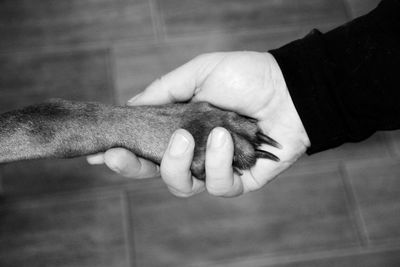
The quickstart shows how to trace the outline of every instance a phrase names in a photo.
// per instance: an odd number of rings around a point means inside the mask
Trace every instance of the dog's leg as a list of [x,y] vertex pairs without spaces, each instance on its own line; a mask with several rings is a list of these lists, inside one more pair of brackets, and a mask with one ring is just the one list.
[[138,155],[159,163],[167,146],[172,133],[179,128],[187,129],[194,136],[196,145],[194,158],[191,168],[194,175],[200,179],[204,179],[204,159],[207,136],[213,128],[219,126],[225,127],[231,132],[235,145],[235,154],[233,166],[238,169],[247,169],[254,165],[257,158],[267,158],[273,160],[279,160],[273,154],[257,149],[263,143],[278,147],[276,142],[260,132],[255,121],[238,115],[233,112],[223,111],[205,103],[174,104],[158,106],[119,107],[90,102],[74,102],[62,100],[53,100],[44,103],[27,107],[23,109],[0,114],[0,162],[9,162],[19,160],[42,158],[64,158],[81,156],[101,152],[113,147],[124,147]]

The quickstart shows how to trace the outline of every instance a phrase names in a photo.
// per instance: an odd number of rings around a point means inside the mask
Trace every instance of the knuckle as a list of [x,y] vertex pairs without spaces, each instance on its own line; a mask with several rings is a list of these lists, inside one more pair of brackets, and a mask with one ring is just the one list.
[[160,172],[164,179],[165,180],[171,181],[175,181],[178,180],[177,177],[186,177],[190,171],[189,169],[179,164],[169,164],[172,162],[167,161],[163,161],[160,167]]
[[231,191],[231,187],[228,186],[224,183],[212,183],[207,185],[207,190],[209,194],[216,196],[223,196],[228,195]]
[[207,189],[210,194],[215,196],[224,197],[236,197],[241,195],[244,193],[243,189],[243,185],[241,181],[238,177],[232,177],[233,180],[229,179],[217,180],[212,181],[211,183],[207,184]]

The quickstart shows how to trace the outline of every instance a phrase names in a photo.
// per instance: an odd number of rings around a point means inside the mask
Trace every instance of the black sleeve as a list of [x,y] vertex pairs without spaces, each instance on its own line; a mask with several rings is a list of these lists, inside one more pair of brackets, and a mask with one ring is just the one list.
[[400,87],[399,83],[400,75],[400,0],[383,0],[373,11],[329,32],[323,34],[317,30],[311,31],[305,38],[295,41],[275,50],[270,51],[277,61],[282,71],[291,96],[311,142],[311,146],[306,153],[314,153],[346,143],[364,140],[378,130],[391,130],[400,128]]

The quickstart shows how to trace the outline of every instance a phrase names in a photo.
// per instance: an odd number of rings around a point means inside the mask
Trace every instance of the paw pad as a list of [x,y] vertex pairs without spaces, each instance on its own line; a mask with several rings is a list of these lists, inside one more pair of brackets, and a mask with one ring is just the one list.
[[205,155],[208,136],[214,127],[223,127],[231,133],[234,144],[234,156],[232,165],[235,171],[239,173],[243,170],[249,169],[256,164],[257,159],[262,158],[275,161],[279,161],[278,157],[270,152],[260,149],[264,144],[278,148],[282,146],[275,140],[261,132],[257,124],[257,120],[239,115],[235,112],[225,111],[212,106],[206,103],[194,103],[189,105],[190,107],[186,112],[183,119],[183,128],[189,131],[193,136],[195,140],[195,151],[191,169],[193,175],[202,180],[205,180]]

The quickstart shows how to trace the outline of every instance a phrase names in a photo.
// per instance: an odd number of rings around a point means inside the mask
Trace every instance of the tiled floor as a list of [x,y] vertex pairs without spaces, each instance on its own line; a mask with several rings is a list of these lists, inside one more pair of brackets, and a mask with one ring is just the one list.
[[111,103],[113,102],[113,85],[111,79],[112,75],[110,67],[110,57],[108,49],[94,49],[83,51],[43,52],[20,52],[0,54],[0,69],[3,74],[0,78],[0,84],[1,88],[0,92],[1,102],[0,111],[4,111],[21,106],[42,101],[47,98],[58,97],[79,100],[94,100]]
[[381,251],[379,252],[363,253],[333,257],[329,257],[321,259],[315,260],[311,260],[299,262],[295,262],[273,265],[279,267],[336,267],[351,266],[374,267],[384,266],[387,267],[395,267],[399,265],[400,259],[400,255],[398,251]]
[[359,213],[365,228],[365,232],[367,239],[370,243],[381,242],[389,242],[400,241],[400,230],[398,226],[400,223],[400,217],[395,215],[400,214],[400,184],[399,179],[400,175],[400,167],[398,159],[388,160],[376,160],[363,161],[359,162],[355,161],[346,163],[345,168],[349,179],[352,186]]
[[[205,259],[217,262],[226,259],[255,256],[263,254],[291,253],[295,254],[310,251],[324,250],[328,248],[355,246],[359,243],[356,229],[346,205],[346,198],[339,172],[335,169],[320,173],[314,173],[281,178],[267,188],[256,193],[236,199],[218,199],[203,195],[187,200],[177,199],[164,190],[152,192],[130,194],[130,202],[142,204],[131,206],[132,213],[137,261],[139,266],[185,266],[201,264]],[[179,210],[179,215],[175,212]]]
[[68,49],[78,47],[82,45],[98,46],[100,45],[109,47],[114,41],[124,39],[154,39],[154,34],[149,1],[143,0],[132,1],[128,0],[110,0],[82,1],[78,0],[64,1],[56,3],[50,0],[44,0],[37,2],[18,0],[6,0],[1,2],[0,17],[0,31],[2,35],[2,41],[0,45],[0,49],[5,50],[28,49],[44,49],[49,50],[63,47]]
[[202,33],[245,30],[244,31],[259,29],[279,29],[287,25],[317,24],[322,21],[327,22],[335,22],[340,23],[347,19],[344,2],[340,1],[317,0],[289,1],[287,0],[275,1],[253,0],[250,5],[247,1],[237,0],[228,0],[214,1],[210,0],[202,1],[190,0],[186,1],[172,0],[156,0],[158,5],[166,35],[170,38],[177,35],[190,35]]
[[[376,134],[362,143],[350,144],[311,156],[305,156],[278,179],[258,192],[234,199],[221,199],[202,194],[189,199],[178,199],[169,194],[160,179],[134,181],[117,176],[104,167],[88,166],[84,159],[31,161],[0,166],[2,195],[0,201],[0,266],[200,266],[349,266],[353,267],[400,266],[400,163],[400,131]],[[378,0],[231,0],[215,1],[187,0],[119,0],[41,1],[5,0],[0,3],[0,112],[52,97],[98,101],[122,104],[156,78],[201,53],[215,51],[246,50],[266,51],[303,36],[313,28],[328,30],[367,12],[377,5]]]
[[126,253],[125,239],[126,234],[124,223],[125,219],[121,197],[117,195],[98,198],[84,199],[66,197],[24,201],[1,207],[0,226],[0,266],[6,266],[127,266],[128,260]]

